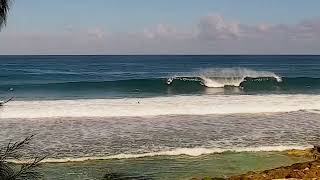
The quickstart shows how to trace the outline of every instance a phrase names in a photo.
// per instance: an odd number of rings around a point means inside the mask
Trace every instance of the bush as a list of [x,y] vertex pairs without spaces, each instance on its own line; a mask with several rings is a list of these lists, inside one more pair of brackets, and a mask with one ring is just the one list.
[[26,145],[28,145],[33,137],[33,135],[32,135],[19,142],[11,143],[10,141],[7,146],[0,149],[0,179],[3,180],[16,180],[25,179],[23,180],[30,179],[37,179],[41,178],[41,174],[36,171],[35,169],[39,164],[42,160],[46,158],[46,156],[42,157],[37,157],[32,160],[31,160],[26,163],[18,164],[12,162],[17,161],[18,161],[24,158],[21,152]]

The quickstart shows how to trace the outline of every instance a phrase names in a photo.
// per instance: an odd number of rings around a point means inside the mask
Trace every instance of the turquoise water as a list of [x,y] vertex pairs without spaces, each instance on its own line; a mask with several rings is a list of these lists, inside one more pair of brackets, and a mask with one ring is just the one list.
[[171,157],[167,156],[161,157],[144,158],[134,159],[112,160],[92,161],[88,161],[80,163],[46,164],[42,165],[40,169],[46,179],[67,179],[71,180],[82,179],[102,179],[108,173],[112,173],[117,174],[121,177],[137,179],[184,179],[190,179],[194,177],[228,177],[228,176],[241,174],[252,170],[257,171],[283,166],[290,165],[294,163],[307,161],[309,159],[294,157],[288,157],[283,153],[267,152],[260,152],[258,153],[228,153],[211,155],[196,157],[189,157],[185,156]]

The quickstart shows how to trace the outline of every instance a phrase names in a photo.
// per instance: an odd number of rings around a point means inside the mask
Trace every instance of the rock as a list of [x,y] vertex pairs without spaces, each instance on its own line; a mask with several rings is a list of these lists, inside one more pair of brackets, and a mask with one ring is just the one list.
[[313,146],[315,147],[303,150],[288,150],[287,153],[288,155],[295,156],[299,156],[308,157],[316,159],[320,159],[320,146]]
[[[310,179],[320,180],[320,146],[313,146],[315,147],[304,150],[291,150],[287,151],[288,156],[289,155],[296,156],[301,156],[310,158],[314,158],[315,160],[310,162],[300,163],[294,164],[290,166],[277,168],[271,170],[267,170],[262,172],[249,172],[245,174],[237,176],[233,176],[229,178],[226,179],[231,180],[257,180],[290,179]],[[203,178],[201,179],[192,179],[195,180],[221,180],[218,178]]]
[[316,146],[314,147],[312,153],[313,151],[313,157],[316,159],[320,159],[320,146]]
[[288,178],[295,179],[306,179],[319,178],[320,176],[320,168],[317,166],[320,166],[320,161],[316,159],[316,161],[301,163],[293,164],[292,166],[282,167],[274,169],[261,172],[252,173],[252,172],[242,175],[238,176],[234,176],[229,178],[231,180],[254,180],[259,179],[263,180],[280,179],[290,179]]
[[288,150],[287,153],[288,155],[295,156],[311,157],[313,156],[312,150],[314,149],[312,148],[304,150]]
[[203,178],[193,178],[190,180],[227,180],[224,178],[216,178],[207,177]]

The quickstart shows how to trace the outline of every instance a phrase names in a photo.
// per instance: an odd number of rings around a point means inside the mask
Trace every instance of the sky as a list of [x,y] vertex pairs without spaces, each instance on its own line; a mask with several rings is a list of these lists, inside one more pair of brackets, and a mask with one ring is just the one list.
[[305,1],[299,0],[54,0],[15,0],[9,15],[8,24],[0,33],[0,54],[320,54],[320,0],[309,0]]

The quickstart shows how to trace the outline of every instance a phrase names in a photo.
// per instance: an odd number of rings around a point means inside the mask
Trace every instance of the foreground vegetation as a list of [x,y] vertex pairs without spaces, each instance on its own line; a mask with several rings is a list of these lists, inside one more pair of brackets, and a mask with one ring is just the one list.
[[23,150],[30,142],[33,137],[33,135],[28,137],[21,141],[13,143],[9,142],[7,146],[0,149],[0,179],[3,180],[10,180],[35,179],[39,179],[41,178],[41,174],[36,171],[36,168],[39,164],[46,156],[40,157],[35,157],[34,159],[26,161],[25,163],[21,164],[13,163],[13,162],[22,160],[24,159],[24,155]]
[[10,7],[11,1],[12,0],[0,0],[0,31],[2,27],[6,24],[7,20],[7,15]]

